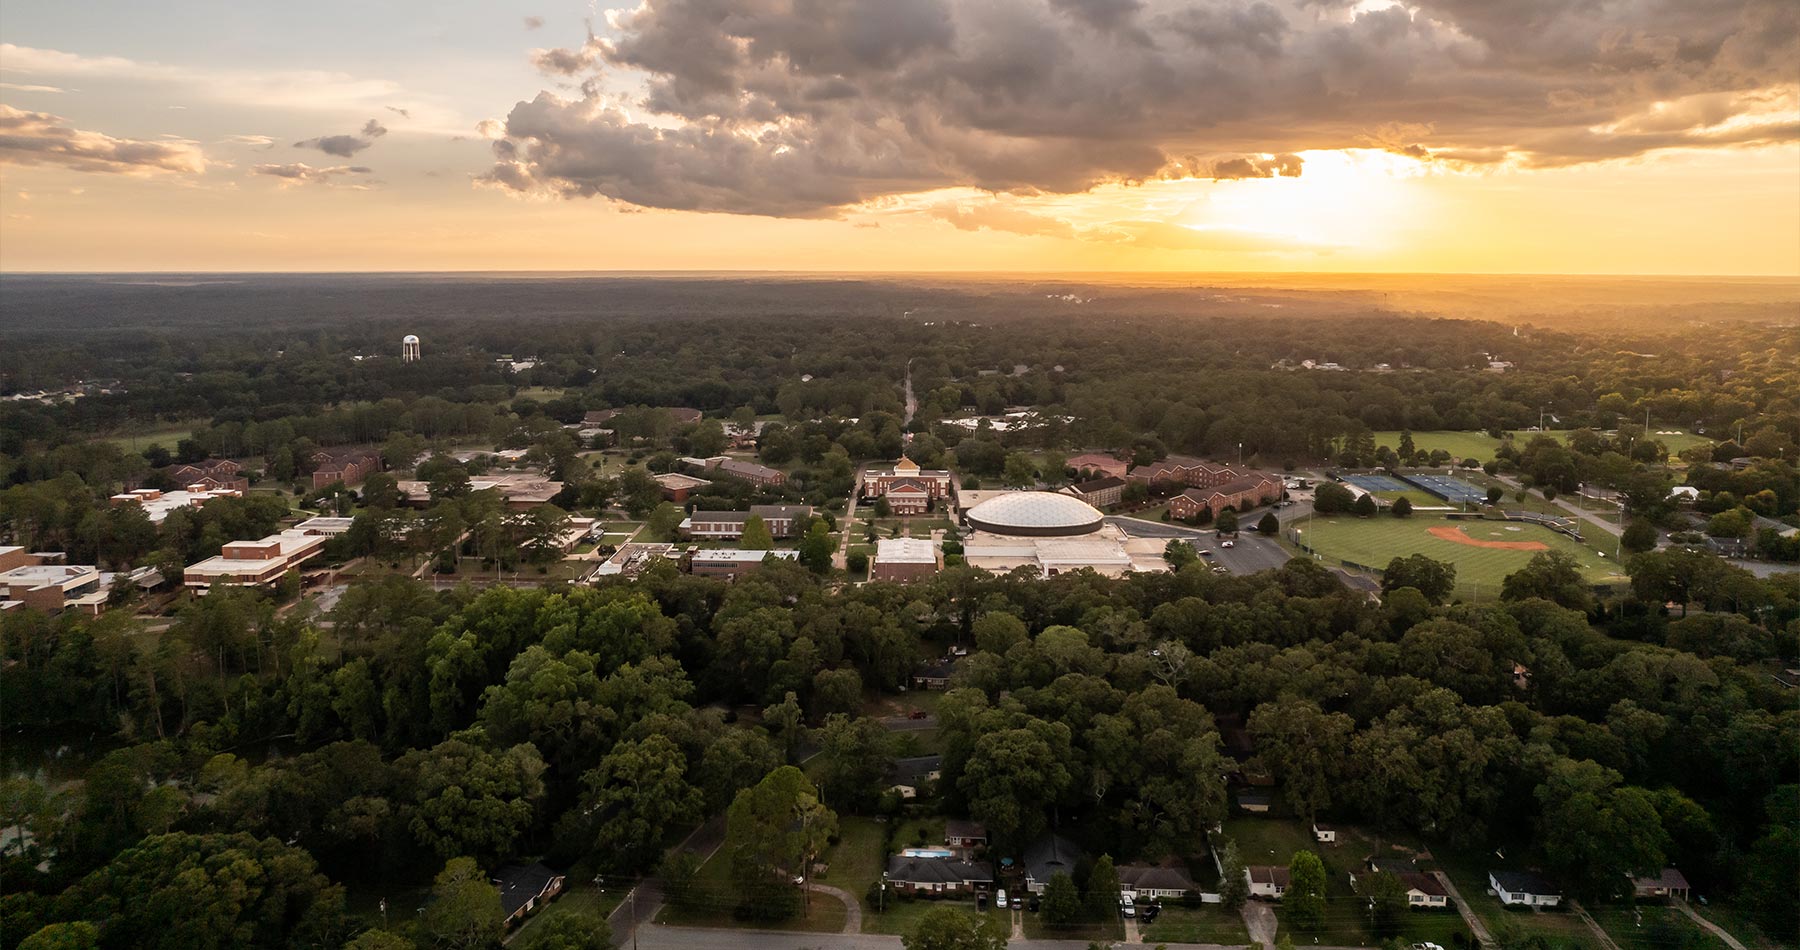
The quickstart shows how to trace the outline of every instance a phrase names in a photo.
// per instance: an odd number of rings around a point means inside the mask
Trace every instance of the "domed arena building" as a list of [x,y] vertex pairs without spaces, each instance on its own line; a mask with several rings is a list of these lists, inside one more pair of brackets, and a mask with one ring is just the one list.
[[1100,510],[1070,494],[1041,491],[963,492],[981,497],[962,512],[969,533],[963,540],[963,557],[969,566],[1001,573],[1028,566],[1046,577],[1084,569],[1111,576],[1169,570],[1161,554],[1167,541],[1151,538],[1132,538],[1116,525],[1107,523]]
[[1104,516],[1098,509],[1069,495],[1040,491],[1021,491],[1004,493],[984,501],[970,509],[965,516],[970,527],[977,530],[1010,537],[1065,537],[1092,534],[1102,528]]

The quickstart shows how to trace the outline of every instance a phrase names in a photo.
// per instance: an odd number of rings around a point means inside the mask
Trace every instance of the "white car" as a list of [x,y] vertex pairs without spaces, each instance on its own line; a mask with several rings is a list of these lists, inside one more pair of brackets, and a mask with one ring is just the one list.
[[1128,918],[1136,918],[1136,911],[1134,898],[1131,894],[1122,892],[1120,899],[1120,906],[1123,917]]
[[1221,548],[1232,548],[1236,545],[1234,540],[1225,540],[1220,543]]

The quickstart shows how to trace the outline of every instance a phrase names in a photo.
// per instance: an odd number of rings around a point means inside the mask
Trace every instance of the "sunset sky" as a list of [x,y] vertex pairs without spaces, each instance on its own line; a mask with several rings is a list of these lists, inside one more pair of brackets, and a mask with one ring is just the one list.
[[12,0],[0,25],[0,271],[571,269],[1383,271],[1800,275],[1800,5],[1789,0],[897,0],[644,0],[636,6],[550,2],[79,3]]

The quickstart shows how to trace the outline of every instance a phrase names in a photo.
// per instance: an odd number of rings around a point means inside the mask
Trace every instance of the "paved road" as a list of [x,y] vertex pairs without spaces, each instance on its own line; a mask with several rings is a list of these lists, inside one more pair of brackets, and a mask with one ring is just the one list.
[[[607,920],[616,944],[623,945],[632,936],[634,920],[639,926],[640,933],[647,928],[647,922],[653,920],[662,905],[663,899],[661,876],[653,874],[640,882]],[[688,836],[676,849],[693,851],[701,857],[702,862],[710,858],[722,845],[725,833],[725,815],[721,814],[711,818]]]
[[1228,549],[1219,546],[1219,541],[1212,530],[1191,528],[1183,525],[1144,520],[1125,516],[1109,516],[1106,520],[1134,537],[1178,539],[1188,540],[1199,550],[1212,552],[1209,562],[1223,566],[1234,574],[1246,574],[1280,567],[1292,556],[1275,541],[1247,531],[1239,534],[1233,547]]
[[[637,947],[641,950],[786,950],[902,950],[902,938],[897,936],[866,934],[815,934],[783,931],[733,930],[679,927],[649,924],[639,928]],[[1079,940],[1031,939],[1015,937],[1008,942],[1008,950],[1087,950],[1090,942]],[[1166,943],[1161,946],[1183,950],[1242,950],[1241,946]],[[1360,948],[1308,946],[1308,950],[1360,950]],[[622,947],[632,946],[628,937],[615,937],[615,943]],[[1110,945],[1118,948],[1123,942]]]
[[1698,924],[1718,937],[1723,941],[1733,950],[1746,950],[1745,945],[1718,925],[1700,915],[1686,900],[1675,900],[1670,903]]
[[1444,872],[1433,872],[1437,880],[1441,883],[1476,940],[1484,947],[1493,946],[1496,942],[1482,920],[1475,914],[1461,895],[1453,881]]

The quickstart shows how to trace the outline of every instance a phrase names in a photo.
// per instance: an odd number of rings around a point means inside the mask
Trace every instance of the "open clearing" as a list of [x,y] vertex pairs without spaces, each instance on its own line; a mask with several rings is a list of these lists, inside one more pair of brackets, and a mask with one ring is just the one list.
[[[1458,592],[1464,596],[1493,596],[1506,576],[1524,567],[1538,550],[1557,550],[1575,557],[1588,580],[1595,584],[1624,581],[1615,563],[1592,547],[1544,527],[1528,523],[1476,520],[1454,521],[1422,514],[1403,519],[1384,514],[1364,519],[1351,516],[1317,517],[1296,523],[1299,541],[1330,560],[1335,559],[1380,570],[1394,558],[1417,553],[1457,565]],[[1452,539],[1444,534],[1462,535]]]
[[[1501,441],[1481,431],[1436,430],[1412,432],[1415,448],[1429,452],[1439,449],[1449,452],[1458,460],[1471,457],[1485,462],[1493,457]],[[1684,431],[1663,430],[1659,427],[1652,430],[1651,439],[1664,443],[1672,457],[1695,445],[1712,445],[1714,440]],[[1553,430],[1545,433],[1518,431],[1511,433],[1515,444],[1521,447],[1536,435],[1543,434],[1565,443],[1571,430]],[[1398,449],[1401,434],[1397,429],[1373,432],[1375,445]]]

